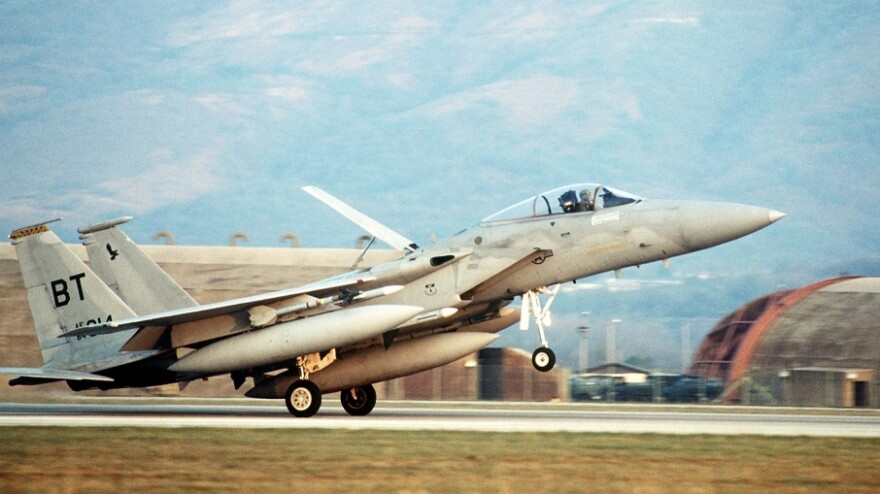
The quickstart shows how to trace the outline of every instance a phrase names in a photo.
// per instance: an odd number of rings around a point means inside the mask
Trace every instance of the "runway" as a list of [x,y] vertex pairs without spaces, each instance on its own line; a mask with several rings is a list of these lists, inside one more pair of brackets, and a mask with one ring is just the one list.
[[337,405],[328,402],[315,417],[303,419],[291,418],[281,402],[260,402],[233,400],[188,400],[183,404],[178,399],[112,400],[93,399],[85,402],[65,403],[0,403],[0,426],[109,427],[205,428],[394,430],[401,431],[423,430],[538,433],[557,432],[586,433],[635,433],[855,437],[880,437],[880,415],[824,414],[805,410],[772,412],[729,409],[715,411],[709,406],[706,411],[682,411],[665,407],[641,407],[635,410],[615,409],[593,409],[587,406],[516,404],[446,404],[391,402],[381,403],[369,417],[350,417]]

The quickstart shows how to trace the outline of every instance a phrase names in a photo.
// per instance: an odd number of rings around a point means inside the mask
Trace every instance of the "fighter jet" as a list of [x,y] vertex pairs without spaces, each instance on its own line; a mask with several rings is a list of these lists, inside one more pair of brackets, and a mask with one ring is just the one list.
[[10,237],[17,251],[44,362],[41,368],[0,368],[0,374],[14,374],[11,385],[66,381],[72,389],[135,387],[188,381],[218,375],[231,375],[237,389],[250,379],[254,384],[245,394],[252,398],[283,399],[292,416],[309,417],[318,412],[323,394],[340,391],[343,408],[352,415],[369,415],[376,403],[375,383],[427,370],[457,360],[491,343],[502,329],[517,324],[527,330],[534,320],[540,341],[531,359],[537,371],[549,371],[556,363],[544,327],[550,324],[550,308],[561,284],[601,273],[658,261],[725,243],[761,229],[784,217],[784,213],[743,204],[647,199],[601,184],[572,184],[531,196],[442,241],[423,248],[315,186],[303,189],[373,235],[367,249],[378,239],[401,252],[400,259],[367,268],[358,267],[360,258],[348,272],[303,286],[201,306],[118,229],[129,217],[80,229],[93,268],[86,266],[44,223],[12,231]]

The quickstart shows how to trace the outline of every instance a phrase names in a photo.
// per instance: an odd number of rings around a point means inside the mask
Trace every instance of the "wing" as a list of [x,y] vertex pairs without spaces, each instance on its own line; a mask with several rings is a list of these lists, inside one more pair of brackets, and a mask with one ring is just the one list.
[[130,329],[148,327],[167,327],[240,312],[255,307],[285,300],[304,295],[319,297],[340,293],[347,289],[356,289],[359,285],[375,279],[363,277],[360,273],[347,273],[341,276],[295,288],[278,291],[216,303],[162,312],[154,314],[86,326],[65,333],[63,337],[89,336],[107,334]]

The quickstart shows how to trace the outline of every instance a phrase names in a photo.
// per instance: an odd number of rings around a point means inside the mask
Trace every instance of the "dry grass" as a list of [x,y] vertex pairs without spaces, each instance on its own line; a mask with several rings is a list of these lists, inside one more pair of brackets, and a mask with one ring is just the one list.
[[383,492],[418,493],[474,492],[485,493],[527,492],[690,493],[747,493],[880,492],[880,439],[851,439],[633,435],[329,431],[186,429],[125,429],[0,428],[0,492],[7,494],[30,493],[174,492],[331,493]]

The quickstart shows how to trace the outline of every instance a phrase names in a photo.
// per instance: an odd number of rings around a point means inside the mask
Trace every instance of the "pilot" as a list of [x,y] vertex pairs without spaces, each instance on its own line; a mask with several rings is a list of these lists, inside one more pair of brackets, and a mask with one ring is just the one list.
[[576,211],[578,206],[577,196],[574,190],[569,190],[561,195],[558,199],[560,205],[565,213],[568,213]]
[[587,188],[581,191],[580,196],[581,200],[577,207],[577,211],[589,211],[593,209],[593,205],[590,192]]

